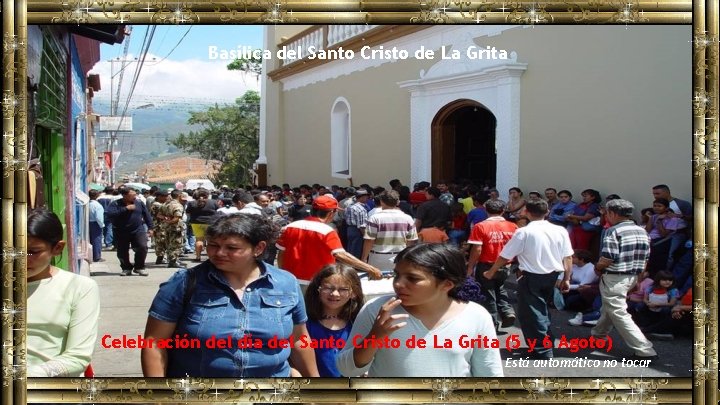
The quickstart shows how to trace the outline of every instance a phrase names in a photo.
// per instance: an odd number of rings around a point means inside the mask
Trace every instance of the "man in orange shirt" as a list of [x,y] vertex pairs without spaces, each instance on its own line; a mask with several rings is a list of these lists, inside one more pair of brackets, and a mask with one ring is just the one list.
[[506,220],[502,217],[505,207],[505,202],[497,199],[485,202],[485,207],[489,218],[474,225],[472,229],[468,242],[471,248],[467,271],[468,277],[473,275],[481,286],[484,297],[483,304],[493,318],[496,328],[513,326],[516,318],[514,311],[504,286],[509,271],[508,267],[497,272],[493,278],[489,280],[482,276],[484,272],[492,267],[506,243],[511,239],[517,228],[515,223]]
[[276,244],[279,251],[277,262],[279,268],[289,271],[300,280],[311,280],[316,273],[326,265],[335,263],[337,261],[369,274],[370,279],[379,279],[383,276],[379,269],[361,261],[344,250],[337,232],[327,224],[332,221],[338,206],[337,200],[327,194],[313,199],[311,216],[301,220],[295,221],[287,225]]

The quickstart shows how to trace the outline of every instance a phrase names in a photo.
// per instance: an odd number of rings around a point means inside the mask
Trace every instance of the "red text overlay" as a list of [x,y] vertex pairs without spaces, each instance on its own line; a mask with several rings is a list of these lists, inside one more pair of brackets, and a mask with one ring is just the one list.
[[295,348],[331,348],[342,349],[349,345],[356,348],[396,349],[401,347],[410,348],[467,348],[478,349],[487,348],[515,350],[526,344],[528,352],[533,352],[537,347],[567,349],[574,354],[582,349],[610,351],[612,347],[612,339],[591,337],[587,338],[568,338],[564,335],[560,336],[556,344],[547,336],[543,339],[521,339],[519,335],[510,335],[504,339],[500,339],[481,335],[462,335],[455,339],[433,336],[431,340],[414,336],[404,340],[390,337],[377,338],[373,335],[366,336],[356,335],[347,341],[341,338],[313,339],[307,336],[280,338],[276,336],[268,340],[263,340],[248,334],[236,339],[231,336],[214,336],[204,341],[184,335],[176,335],[170,338],[161,339],[145,338],[140,335],[132,337],[125,335],[117,337],[107,334],[101,337],[101,346],[110,349],[130,348],[137,349],[149,348],[170,349],[225,349],[268,348],[272,349]]

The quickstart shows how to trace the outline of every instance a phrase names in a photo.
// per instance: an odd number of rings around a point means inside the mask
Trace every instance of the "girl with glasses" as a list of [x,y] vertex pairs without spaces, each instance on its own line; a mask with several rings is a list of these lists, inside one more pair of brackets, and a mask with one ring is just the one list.
[[350,341],[349,337],[353,322],[364,303],[364,298],[359,277],[353,268],[339,264],[333,264],[325,267],[312,279],[305,294],[305,299],[308,317],[307,327],[310,336],[319,346],[314,350],[319,373],[321,377],[342,377],[336,366],[337,355],[344,344]]

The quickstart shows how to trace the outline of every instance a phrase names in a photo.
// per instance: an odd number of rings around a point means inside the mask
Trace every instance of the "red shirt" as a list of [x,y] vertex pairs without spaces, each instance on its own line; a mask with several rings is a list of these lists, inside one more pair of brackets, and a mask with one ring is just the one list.
[[426,191],[416,191],[418,192],[414,192],[410,193],[409,198],[409,203],[413,205],[418,205],[426,201],[427,201],[427,196],[425,192]]
[[344,251],[337,232],[331,227],[315,217],[307,217],[306,219],[292,222],[285,228],[276,244],[277,248],[283,252],[283,268],[302,280],[311,280],[316,273],[326,265],[335,263],[335,259],[333,254]]
[[474,225],[469,238],[468,243],[482,246],[478,261],[482,263],[494,263],[505,245],[512,237],[518,226],[514,223],[506,220],[502,217],[491,217]]
[[681,299],[681,305],[686,305],[688,306],[693,304],[693,298],[692,289],[691,287]]
[[460,230],[464,230],[466,225],[467,215],[463,212],[454,216],[452,219],[452,229]]

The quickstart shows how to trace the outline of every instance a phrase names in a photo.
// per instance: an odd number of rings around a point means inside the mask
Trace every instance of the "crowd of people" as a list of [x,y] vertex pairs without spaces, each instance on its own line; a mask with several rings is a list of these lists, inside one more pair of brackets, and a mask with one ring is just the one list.
[[[142,366],[145,376],[279,377],[284,376],[503,376],[499,348],[387,348],[372,343],[386,338],[440,340],[467,335],[495,338],[501,329],[519,324],[525,339],[552,338],[550,308],[574,312],[570,325],[592,325],[591,336],[605,337],[614,327],[637,358],[657,357],[649,337],[668,339],[675,333],[692,333],[689,311],[692,300],[691,204],[673,197],[665,184],[652,187],[653,207],[643,210],[637,222],[634,204],[611,193],[603,199],[598,191],[586,188],[576,204],[570,191],[550,188],[525,194],[517,187],[508,190],[509,202],[501,201],[498,191],[488,186],[418,183],[411,189],[392,179],[390,187],[284,186],[185,190],[136,190],[125,187],[90,193],[90,232],[94,261],[102,261],[102,246],[116,250],[122,276],[149,275],[145,263],[149,245],[154,247],[158,264],[181,269],[160,286],[149,311],[144,338],[159,342],[177,335],[205,341],[219,336],[249,343],[245,346],[221,349],[204,346],[182,349],[155,346],[142,349]],[[88,342],[97,336],[98,287],[89,280],[56,287],[70,318],[80,316],[84,322],[63,319],[55,337],[34,336],[28,323],[30,364],[40,371],[35,375],[78,375],[89,362]],[[62,234],[32,232],[29,227],[29,246],[48,260],[36,263],[31,282],[57,278],[58,270],[49,264],[51,257],[62,251]],[[394,294],[365,301],[360,279],[377,280],[391,276]],[[515,355],[545,359],[553,357],[553,348],[520,349]],[[310,339],[360,343],[331,347],[307,348]],[[30,215],[29,225],[38,217],[50,222],[53,213],[39,212]],[[69,299],[89,301],[83,314],[74,314],[77,304]],[[461,293],[474,285],[480,292],[478,300]],[[287,339],[287,345],[267,346],[271,339]],[[511,278],[518,283],[514,292],[505,285]],[[193,254],[194,266],[180,259]]]

